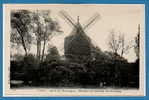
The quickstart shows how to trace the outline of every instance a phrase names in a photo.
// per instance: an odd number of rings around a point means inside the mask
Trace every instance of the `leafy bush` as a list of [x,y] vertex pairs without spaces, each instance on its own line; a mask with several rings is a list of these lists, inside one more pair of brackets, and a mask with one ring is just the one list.
[[22,68],[23,66],[23,72],[25,73],[24,82],[26,84],[28,84],[29,81],[34,81],[39,78],[37,78],[38,76],[37,70],[39,66],[37,61],[34,55],[30,54],[28,54],[28,55],[24,57],[23,64]]
[[[56,86],[65,87],[90,87],[94,86],[95,87],[99,87],[101,83],[107,86],[111,86],[130,87],[138,87],[139,85],[139,64],[137,60],[136,63],[127,63],[124,61],[116,61],[115,63],[111,62],[95,61],[97,60],[91,61],[89,61],[85,63],[81,63],[65,61],[57,60],[45,61],[41,63],[38,66],[36,59],[33,55],[27,55],[29,56],[25,56],[23,61],[21,62],[11,62],[11,74],[15,72],[22,72],[24,76],[20,79],[23,80],[25,84],[29,84],[29,81],[31,81],[31,85],[49,86],[53,86],[58,87]],[[15,74],[13,74],[16,78],[21,75]]]

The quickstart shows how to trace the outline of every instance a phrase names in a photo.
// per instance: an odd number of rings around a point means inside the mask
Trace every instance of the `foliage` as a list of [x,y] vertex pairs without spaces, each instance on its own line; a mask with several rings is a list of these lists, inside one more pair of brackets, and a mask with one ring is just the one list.
[[20,54],[14,54],[12,58],[14,59],[12,60],[18,61],[22,61],[24,58],[24,56]]
[[[136,71],[136,66],[139,66],[138,63],[128,63],[122,60],[123,61],[116,61],[116,66],[114,62],[109,62],[91,61],[87,62],[83,64],[84,63],[81,64],[74,62],[60,61],[62,60],[56,61],[47,61],[40,63],[40,67],[37,67],[35,63],[36,60],[35,60],[33,55],[31,55],[27,57],[26,58],[30,59],[25,62],[26,63],[22,62],[21,66],[27,69],[23,69],[24,74],[24,78],[23,79],[24,83],[39,86],[51,86],[58,87],[56,86],[63,87],[82,87],[86,88],[93,87],[112,86],[127,87],[138,87],[139,81],[138,82],[139,77],[138,69]],[[116,78],[115,76],[114,72],[115,74],[116,72]],[[31,83],[27,83],[30,81],[31,81]],[[115,68],[115,67],[117,67],[116,71]],[[18,72],[16,69],[15,72]],[[16,76],[15,74],[12,75]]]
[[29,34],[29,29],[28,29],[31,19],[29,15],[31,13],[27,10],[18,10],[16,11],[12,11],[11,14],[11,36],[10,41],[13,43],[15,43],[19,45],[22,45],[23,48],[26,54],[27,54],[30,48],[30,43],[31,45],[32,39],[31,34]]
[[[50,10],[37,10],[33,11],[25,10],[13,10],[11,13],[11,37],[10,39],[12,44],[17,44],[17,46],[22,46],[24,50],[26,55],[28,54],[32,45],[36,45],[37,47],[37,57],[38,62],[43,61],[43,60],[45,56],[46,45],[48,41],[49,41],[55,36],[62,32],[60,29],[60,27],[57,21],[52,19],[50,15]],[[16,45],[10,45],[13,47]],[[43,48],[42,46],[43,43]]]
[[[50,13],[52,13],[48,10],[35,10],[37,11],[33,11],[31,15],[32,20],[31,25],[31,30],[35,35],[36,37],[35,38],[37,42],[36,41],[37,49],[37,55],[38,61],[43,61],[44,57],[45,50],[47,42],[51,40],[53,37],[53,36],[57,35],[57,33],[63,32],[60,29],[60,27],[57,21],[55,21],[50,17]],[[43,47],[41,47],[42,41],[43,43]]]
[[60,60],[60,56],[58,51],[56,47],[54,46],[49,46],[48,51],[47,49],[46,61],[59,60]]
[[136,37],[135,38],[135,42],[134,49],[138,60],[139,58],[139,52],[140,44],[139,46],[140,42],[140,25],[138,26],[139,30],[138,28],[138,33]]

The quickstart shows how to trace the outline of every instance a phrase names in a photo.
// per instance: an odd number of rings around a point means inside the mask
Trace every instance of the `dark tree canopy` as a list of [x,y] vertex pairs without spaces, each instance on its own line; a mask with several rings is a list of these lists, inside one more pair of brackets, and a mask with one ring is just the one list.
[[15,11],[12,11],[11,14],[11,42],[13,43],[17,43],[19,46],[19,44],[22,45],[23,48],[27,56],[28,50],[29,52],[31,41],[32,43],[32,38],[31,34],[30,34],[28,29],[31,19],[29,15],[31,13],[27,10],[19,10]]

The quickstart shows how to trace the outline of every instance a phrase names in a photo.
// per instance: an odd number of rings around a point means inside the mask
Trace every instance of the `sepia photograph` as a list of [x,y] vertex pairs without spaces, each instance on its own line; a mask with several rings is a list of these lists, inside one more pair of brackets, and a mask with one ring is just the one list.
[[4,95],[7,96],[144,96],[145,94],[145,36],[144,38],[145,31],[145,6],[142,4],[31,4],[5,4],[3,9],[4,13],[4,49],[4,64],[3,69],[4,75],[3,79],[4,83]]

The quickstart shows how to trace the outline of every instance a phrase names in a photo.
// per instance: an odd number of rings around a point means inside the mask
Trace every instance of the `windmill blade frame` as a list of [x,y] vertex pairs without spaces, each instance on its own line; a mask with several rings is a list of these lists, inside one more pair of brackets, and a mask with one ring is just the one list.
[[87,24],[83,25],[84,26],[83,29],[85,30],[91,26],[92,25],[96,23],[98,19],[99,20],[101,18],[100,15],[101,14],[95,13],[92,17],[88,19]]
[[63,10],[59,12],[59,13],[63,19],[67,21],[67,22],[71,24],[71,26],[76,27],[76,23],[75,20],[65,11]]

